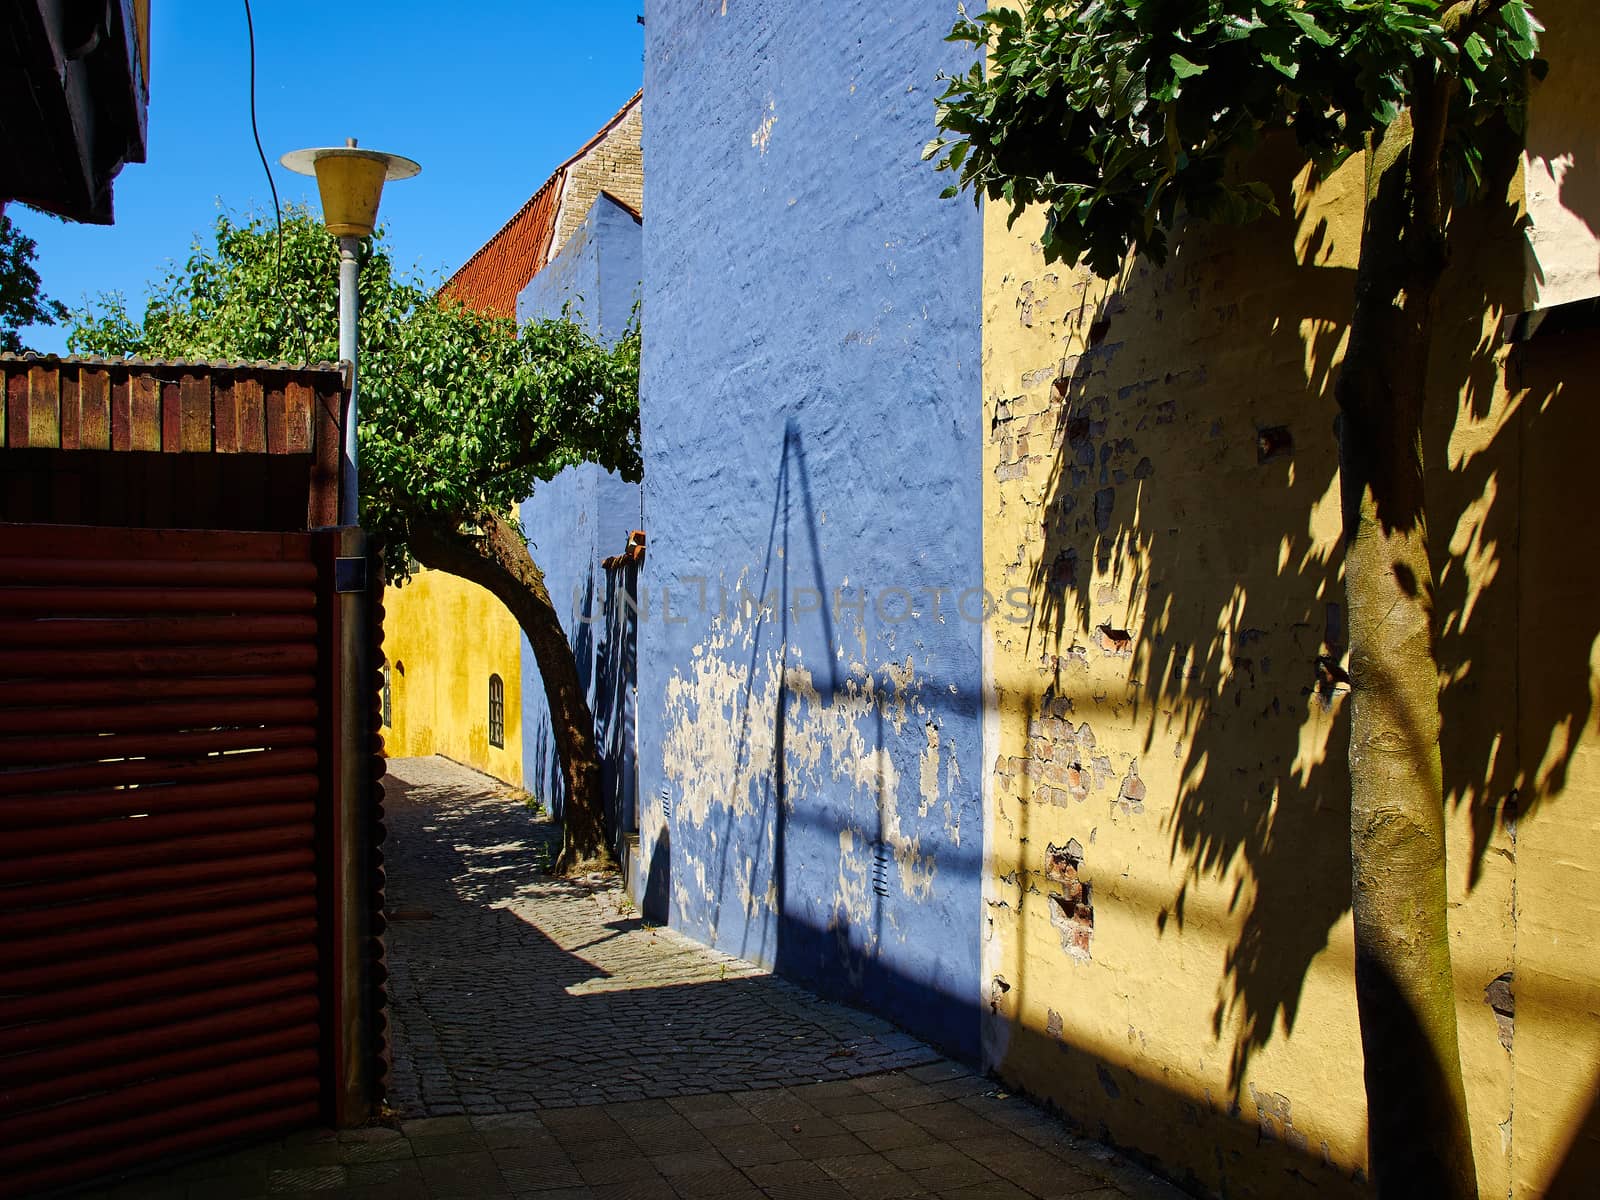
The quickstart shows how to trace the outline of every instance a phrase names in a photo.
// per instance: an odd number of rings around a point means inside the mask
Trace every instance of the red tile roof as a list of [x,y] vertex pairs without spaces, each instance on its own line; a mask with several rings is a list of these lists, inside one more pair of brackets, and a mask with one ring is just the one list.
[[514,318],[517,295],[548,262],[568,169],[604,139],[641,100],[642,91],[636,94],[575,153],[565,160],[517,212],[445,282],[440,292],[459,300],[479,312]]

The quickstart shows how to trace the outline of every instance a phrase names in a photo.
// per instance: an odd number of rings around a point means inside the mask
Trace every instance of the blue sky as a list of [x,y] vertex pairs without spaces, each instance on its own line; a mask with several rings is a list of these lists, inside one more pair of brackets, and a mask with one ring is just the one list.
[[[284,171],[277,159],[287,150],[359,139],[361,145],[413,157],[423,166],[421,176],[386,187],[381,212],[397,263],[438,279],[456,268],[517,210],[554,168],[587,140],[641,85],[644,0],[470,0],[466,3],[254,0],[258,122],[281,199],[316,204],[315,181]],[[12,204],[7,214],[39,243],[37,265],[47,294],[73,307],[104,291],[122,291],[140,312],[147,282],[186,257],[195,238],[208,232],[221,205],[233,211],[271,210],[271,198],[250,129],[248,45],[243,0],[153,0],[148,162],[125,166],[116,181],[114,226],[69,225]],[[24,343],[43,352],[65,352],[65,330],[37,326],[24,334]]]

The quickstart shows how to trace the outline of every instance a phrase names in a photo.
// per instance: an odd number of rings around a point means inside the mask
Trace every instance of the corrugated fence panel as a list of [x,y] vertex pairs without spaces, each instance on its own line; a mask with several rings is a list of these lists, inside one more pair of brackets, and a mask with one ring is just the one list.
[[[319,954],[321,930],[316,572],[309,534],[242,534],[0,525],[0,1129],[0,1196],[23,1196],[186,1152],[313,1123],[320,1115],[325,1033]],[[10,411],[35,423],[31,397]]]

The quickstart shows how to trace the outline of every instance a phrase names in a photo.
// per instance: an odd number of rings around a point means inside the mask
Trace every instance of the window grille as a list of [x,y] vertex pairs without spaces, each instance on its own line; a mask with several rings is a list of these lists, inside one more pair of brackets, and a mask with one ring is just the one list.
[[497,748],[504,748],[504,684],[499,674],[491,674],[489,683],[488,739],[491,746]]

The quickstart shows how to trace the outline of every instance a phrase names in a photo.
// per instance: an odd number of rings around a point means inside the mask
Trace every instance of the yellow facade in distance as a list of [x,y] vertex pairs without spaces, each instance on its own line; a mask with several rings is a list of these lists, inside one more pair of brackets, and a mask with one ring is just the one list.
[[[1004,205],[986,208],[983,282],[984,578],[991,595],[1027,589],[1033,622],[988,625],[984,892],[985,1066],[1205,1192],[1245,1197],[1364,1195],[1367,1132],[1350,913],[1347,687],[1317,667],[1344,647],[1341,529],[1333,386],[1344,349],[1363,213],[1359,162],[1318,186],[1288,144],[1267,145],[1261,160],[1285,213],[1243,229],[1191,224],[1163,268],[1136,263],[1110,283],[1042,260],[1037,212],[1008,227]],[[1577,1195],[1600,1160],[1600,903],[1593,883],[1600,866],[1600,536],[1587,512],[1588,456],[1600,441],[1599,352],[1579,334],[1509,349],[1498,337],[1502,318],[1521,309],[1526,275],[1519,174],[1504,201],[1467,215],[1439,304],[1427,457],[1441,679],[1453,961],[1461,1049],[1481,1195]],[[1535,100],[1535,121],[1594,133],[1587,54],[1600,39],[1577,3],[1541,3],[1552,75]],[[1063,904],[1080,881],[1090,885],[1083,910]],[[1515,1018],[1495,1010],[1513,992]]]
[[[385,588],[384,652],[389,671],[391,725],[383,729],[386,753],[392,757],[442,755],[519,787],[522,783],[520,629],[506,608],[484,588],[443,572],[420,570],[407,583]],[[490,676],[497,674],[504,683],[504,747],[489,745]]]

